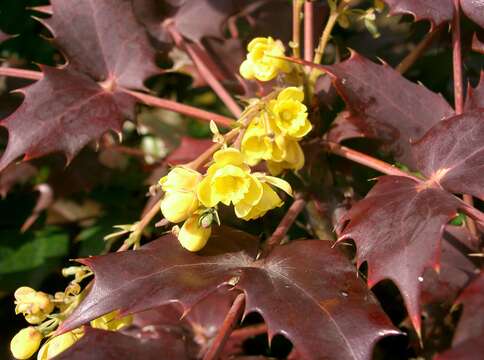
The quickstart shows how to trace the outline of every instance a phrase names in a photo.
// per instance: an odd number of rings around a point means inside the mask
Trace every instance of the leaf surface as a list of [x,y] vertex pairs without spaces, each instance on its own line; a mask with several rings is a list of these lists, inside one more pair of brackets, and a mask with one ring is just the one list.
[[[120,309],[125,313],[141,311],[169,302],[178,301],[187,309],[217,289],[231,284],[246,294],[246,313],[257,311],[263,316],[268,326],[270,337],[280,332],[289,338],[301,354],[309,358],[314,358],[316,354],[327,354],[328,358],[336,356],[341,359],[365,359],[371,357],[372,347],[382,336],[399,333],[394,330],[375,299],[360,280],[356,278],[354,268],[339,252],[323,241],[297,241],[275,249],[266,260],[254,260],[256,240],[241,232],[224,228],[210,239],[209,246],[200,253],[195,254],[187,252],[180,247],[176,238],[170,234],[143,247],[138,251],[113,254],[81,260],[85,264],[91,267],[96,275],[93,290],[61,327],[61,331],[66,331],[114,309]],[[307,316],[299,316],[302,308]],[[222,246],[233,250],[223,251]]]
[[474,88],[470,86],[468,88],[468,92],[465,105],[466,110],[484,109],[484,71],[481,71],[480,80],[478,85]]
[[426,268],[439,269],[440,243],[445,224],[456,215],[459,202],[450,194],[441,189],[428,186],[409,178],[394,176],[383,176],[363,200],[354,205],[341,221],[349,221],[339,241],[346,239],[353,239],[357,247],[357,262],[358,266],[367,260],[368,264],[368,285],[371,287],[383,279],[391,279],[400,290],[414,326],[419,331],[421,322],[419,301],[422,276]]
[[453,7],[452,0],[384,0],[390,8],[392,13],[396,13],[400,14],[405,13],[412,14],[415,18],[417,20],[427,19],[431,21],[434,26],[452,20],[453,14]]
[[461,7],[465,14],[472,20],[482,28],[484,28],[484,2],[481,0],[460,0]]
[[484,109],[482,109],[447,119],[434,126],[424,137],[415,144],[413,149],[415,156],[418,160],[418,169],[430,179],[437,182],[448,191],[455,193],[467,193],[484,200],[484,157]]
[[[350,111],[359,122],[355,125],[371,137],[378,138],[391,147],[397,159],[409,165],[413,165],[414,161],[410,149],[410,142],[418,139],[437,122],[453,114],[453,110],[443,97],[419,85],[412,83],[387,65],[378,65],[356,53],[352,53],[351,57],[346,61],[330,66],[322,66],[324,70],[328,71],[334,79],[334,85],[347,104]],[[351,117],[347,118],[351,122]]]

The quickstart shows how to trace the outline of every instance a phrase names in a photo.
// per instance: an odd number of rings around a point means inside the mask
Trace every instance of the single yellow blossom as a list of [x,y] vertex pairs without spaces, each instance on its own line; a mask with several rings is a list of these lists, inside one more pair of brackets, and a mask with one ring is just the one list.
[[34,327],[30,326],[19,331],[12,339],[10,345],[10,349],[13,356],[17,359],[22,360],[30,358],[37,350],[39,348],[42,338],[41,333]]
[[173,223],[178,223],[184,221],[196,211],[199,206],[199,202],[196,193],[196,187],[202,178],[201,174],[194,170],[182,167],[176,167],[171,170],[167,176],[163,177],[160,181],[161,186],[165,194],[160,206],[163,216],[169,221]]
[[261,198],[258,203],[251,207],[250,211],[242,218],[246,221],[256,219],[263,216],[270,210],[283,205],[283,202],[275,191],[266,183],[262,183],[263,193]]
[[291,137],[296,139],[300,139],[306,135],[312,128],[312,126],[308,119],[307,107],[302,102],[304,99],[304,93],[299,87],[288,87],[281,91],[277,97],[277,99],[271,100],[269,104],[269,109],[276,127],[282,135]]
[[256,37],[248,45],[247,49],[248,49],[247,59],[243,61],[240,67],[240,74],[245,78],[250,80],[255,79],[262,81],[268,81],[274,79],[281,71],[286,73],[291,71],[291,64],[287,61],[279,57],[284,57],[284,47],[281,41],[269,37],[265,38],[261,37]]
[[304,154],[299,144],[296,140],[289,139],[284,137],[280,137],[279,140],[281,143],[281,147],[285,149],[284,157],[282,161],[267,161],[267,166],[271,174],[276,176],[280,174],[283,170],[288,169],[296,171],[301,169],[304,165],[305,159]]
[[93,328],[103,329],[101,330],[117,331],[132,324],[133,318],[131,315],[126,316],[118,319],[119,311],[113,311],[98,318],[89,322]]
[[42,346],[37,355],[37,360],[48,360],[53,358],[64,351],[70,347],[82,337],[84,333],[82,329],[79,328],[63,334],[50,339]]
[[35,290],[29,287],[19,287],[14,294],[16,307],[15,310],[16,314],[22,313],[29,324],[38,324],[45,320],[49,314],[53,311],[54,305],[48,294]]
[[211,227],[203,227],[200,223],[200,215],[193,215],[185,221],[179,232],[177,236],[181,246],[189,251],[194,252],[201,250],[206,244],[211,234]]

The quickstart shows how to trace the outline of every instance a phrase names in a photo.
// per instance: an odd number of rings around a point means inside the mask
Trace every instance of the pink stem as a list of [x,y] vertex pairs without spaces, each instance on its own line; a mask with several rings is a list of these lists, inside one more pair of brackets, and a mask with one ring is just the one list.
[[213,341],[210,347],[204,355],[203,360],[214,360],[218,359],[220,354],[229,338],[232,331],[235,327],[243,315],[245,302],[245,294],[239,294],[234,301],[217,335]]
[[14,77],[33,80],[40,80],[43,76],[42,72],[30,70],[20,69],[16,68],[0,67],[0,76]]
[[177,46],[185,50],[188,54],[196,66],[200,74],[224,103],[231,112],[237,117],[241,116],[242,111],[240,107],[223,86],[207,65],[203,58],[199,55],[193,44],[190,44],[186,42],[181,34],[177,31],[173,25],[167,25],[166,27]]
[[314,4],[312,1],[306,0],[304,6],[304,60],[308,61],[312,61],[314,53],[314,30],[313,26],[314,22]]

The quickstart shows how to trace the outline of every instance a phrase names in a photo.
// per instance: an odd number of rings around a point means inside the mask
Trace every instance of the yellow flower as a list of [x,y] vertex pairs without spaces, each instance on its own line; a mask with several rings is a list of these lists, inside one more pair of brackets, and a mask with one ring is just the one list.
[[21,360],[30,358],[37,350],[39,348],[42,338],[41,333],[34,327],[30,326],[19,331],[12,339],[10,345],[10,349],[13,356],[17,359]]
[[37,355],[37,360],[48,360],[53,358],[59,354],[67,349],[80,339],[83,335],[83,330],[79,328],[74,330],[52,338],[49,340],[42,346]]
[[22,313],[29,324],[38,324],[45,320],[49,314],[54,310],[54,306],[48,294],[42,292],[38,292],[29,287],[19,287],[14,294],[16,307],[15,310],[16,314]]
[[194,170],[182,167],[176,167],[169,172],[169,174],[161,179],[160,183],[165,194],[160,206],[164,217],[172,223],[178,223],[188,219],[199,206],[199,202],[196,193],[196,187],[202,178],[201,174]]
[[279,72],[289,72],[291,69],[291,65],[287,61],[280,58],[284,56],[284,47],[281,41],[276,41],[270,37],[266,38],[258,37],[252,40],[248,45],[247,49],[248,49],[247,59],[243,61],[240,67],[240,74],[245,78],[250,80],[254,78],[261,81],[268,81],[273,79],[277,76]]
[[263,193],[261,198],[259,202],[250,209],[250,211],[241,219],[248,220],[246,221],[256,219],[263,216],[270,210],[283,205],[283,202],[274,190],[266,183],[262,183]]
[[271,101],[269,104],[269,108],[276,126],[282,135],[289,136],[296,139],[300,139],[306,135],[312,128],[312,126],[308,119],[307,107],[302,102],[304,99],[304,93],[300,88],[294,87],[288,87],[281,91],[276,99]]
[[248,165],[244,163],[244,156],[236,149],[232,148],[228,148],[217,152],[213,155],[214,163],[208,168],[206,176],[200,183],[197,190],[198,197],[201,203],[207,208],[216,206],[220,202],[228,206],[234,204],[236,216],[241,218],[249,212],[251,207],[258,203],[262,195],[262,185],[255,177],[250,174],[250,169]]
[[285,149],[284,158],[280,161],[273,161],[271,160],[267,161],[267,165],[269,172],[273,175],[279,175],[282,171],[286,169],[290,169],[296,171],[301,169],[304,165],[305,159],[304,154],[298,142],[295,140],[283,137],[279,137],[278,140],[281,144],[280,146]]
[[200,225],[200,215],[193,215],[185,221],[177,236],[180,243],[182,247],[192,252],[200,251],[206,244],[211,234],[211,227],[207,227],[205,228]]
[[267,132],[262,119],[254,118],[244,134],[241,144],[241,152],[243,153],[245,161],[249,166],[254,166],[262,160],[267,160],[272,158],[274,150],[274,145],[275,146],[273,138]]
[[119,311],[113,311],[98,318],[90,322],[91,326],[95,328],[112,331],[117,331],[132,324],[133,319],[131,315],[126,316],[118,319]]

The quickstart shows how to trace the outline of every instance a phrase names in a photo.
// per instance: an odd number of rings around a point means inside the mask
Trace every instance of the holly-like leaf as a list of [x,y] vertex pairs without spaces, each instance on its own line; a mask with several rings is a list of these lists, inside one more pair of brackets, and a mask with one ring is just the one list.
[[461,7],[465,14],[472,20],[482,28],[484,28],[484,2],[481,0],[460,0]]
[[365,137],[372,137],[373,134],[365,132],[366,124],[366,120],[361,120],[350,112],[345,110],[339,113],[328,131],[325,136],[328,140],[334,142],[339,143],[347,139]]
[[[397,334],[374,298],[361,280],[356,278],[354,267],[335,249],[326,241],[297,241],[277,248],[265,259],[255,260],[255,239],[239,231],[224,229],[211,237],[208,247],[196,255],[182,249],[173,235],[168,235],[143,247],[138,251],[113,254],[80,260],[96,273],[93,289],[74,312],[62,325],[60,331],[67,331],[113,309],[121,309],[123,313],[138,312],[169,302],[179,301],[186,310],[221,286],[233,285],[246,294],[245,314],[255,311],[260,313],[267,323],[269,336],[281,333],[288,337],[303,356],[310,358],[317,354],[326,354],[327,358],[352,359],[365,359],[371,356],[372,346],[384,335]],[[300,309],[304,309],[305,317],[300,316]]]
[[[330,66],[321,67],[330,73],[334,78],[335,87],[347,104],[350,111],[359,122],[355,125],[371,137],[380,139],[391,147],[397,159],[409,165],[413,165],[414,161],[410,149],[410,142],[418,139],[437,122],[453,114],[453,110],[443,97],[430,91],[424,87],[410,82],[389,66],[376,64],[356,53],[352,53],[351,57],[346,61]],[[348,121],[352,122],[352,117],[348,117]]]
[[101,135],[110,130],[119,132],[126,117],[133,119],[135,98],[123,91],[128,88],[142,89],[144,80],[155,73],[154,54],[144,30],[137,22],[132,12],[130,0],[86,0],[78,1],[74,4],[63,1],[52,0],[53,16],[43,22],[54,34],[56,42],[68,60],[67,66],[59,69],[42,66],[43,78],[33,85],[23,90],[25,100],[18,110],[0,124],[9,130],[9,140],[7,148],[0,161],[0,171],[24,153],[26,159],[40,156],[54,152],[63,152],[69,162],[88,142],[98,139]]
[[468,92],[465,105],[466,110],[484,109],[484,70],[481,73],[479,84],[473,89],[470,85],[468,88]]
[[368,264],[368,285],[371,287],[383,279],[391,279],[401,291],[414,327],[420,331],[420,287],[421,277],[427,267],[439,270],[440,242],[445,224],[458,214],[459,201],[443,190],[408,178],[396,176],[383,176],[363,200],[359,202],[343,217],[342,222],[349,220],[339,241],[346,239],[353,239],[357,247],[357,262],[358,266],[367,260]]
[[482,175],[484,170],[484,108],[445,120],[436,125],[420,140],[414,146],[415,157],[418,161],[418,169],[431,180],[437,182],[448,191],[455,193],[467,193],[484,200],[484,179]]
[[20,164],[12,164],[5,169],[0,175],[0,197],[4,198],[13,186],[17,184],[22,184],[26,182],[30,179],[37,173],[37,169],[32,164],[26,163],[22,163]]
[[418,22],[418,20],[427,19],[431,21],[432,25],[439,25],[442,23],[452,20],[453,14],[453,7],[452,0],[384,0],[390,8],[392,14],[401,14],[403,13],[412,14]]
[[168,359],[184,359],[188,358],[183,337],[166,331],[162,334],[155,338],[150,338],[150,332],[140,330],[131,336],[120,332],[111,331],[96,329],[86,326],[84,336],[73,345],[54,358],[57,360],[85,360],[83,359],[102,360],[133,359],[153,360]]

